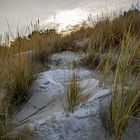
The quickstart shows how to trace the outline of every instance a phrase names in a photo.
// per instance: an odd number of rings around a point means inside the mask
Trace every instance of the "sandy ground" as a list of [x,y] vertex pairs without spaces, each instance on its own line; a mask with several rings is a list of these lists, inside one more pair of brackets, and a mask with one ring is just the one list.
[[[108,140],[105,136],[105,131],[102,126],[99,115],[99,111],[100,105],[103,100],[110,95],[112,89],[104,88],[99,86],[99,80],[94,78],[98,76],[92,71],[85,68],[79,67],[74,67],[75,62],[79,61],[84,58],[84,54],[80,53],[66,52],[61,52],[63,53],[54,54],[51,59],[50,68],[48,71],[43,72],[39,74],[36,80],[30,89],[31,98],[29,100],[14,117],[15,119],[15,123],[18,127],[16,128],[20,128],[26,126],[30,128],[34,134],[31,140]],[[75,110],[75,112],[71,114],[71,113],[67,114],[65,113],[62,104],[62,95],[64,94],[64,90],[73,72],[77,73],[79,77],[80,86],[82,90],[83,94],[89,92],[91,95],[91,97],[86,104],[82,104],[78,106]],[[132,140],[133,138],[129,139],[130,135],[126,140]]]

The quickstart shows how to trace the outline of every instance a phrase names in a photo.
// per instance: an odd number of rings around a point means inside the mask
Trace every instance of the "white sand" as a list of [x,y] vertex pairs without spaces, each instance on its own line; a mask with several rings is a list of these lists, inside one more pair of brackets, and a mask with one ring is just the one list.
[[[81,58],[83,58],[83,55],[69,52],[61,52],[63,53],[56,54],[52,56],[52,60],[51,69],[42,73],[38,74],[38,77],[30,89],[31,97],[28,103],[26,103],[20,111],[16,114],[15,119],[15,123],[19,125],[20,123],[20,127],[26,125],[32,129],[35,134],[33,137],[33,140],[105,140],[105,131],[102,126],[99,116],[100,101],[106,97],[110,95],[111,91],[110,89],[106,89],[99,86],[99,81],[96,79],[94,79],[95,76],[93,72],[84,68],[76,69],[70,69],[69,66],[75,61],[80,61]],[[77,72],[79,76],[80,80],[80,84],[83,94],[89,92],[91,95],[91,97],[85,105],[80,105],[76,108],[74,113],[66,114],[63,109],[61,100],[60,95],[64,94],[64,89],[70,77],[73,72]],[[40,108],[47,105],[44,109],[28,118],[27,117],[36,112]],[[57,63],[57,66],[53,65]]]

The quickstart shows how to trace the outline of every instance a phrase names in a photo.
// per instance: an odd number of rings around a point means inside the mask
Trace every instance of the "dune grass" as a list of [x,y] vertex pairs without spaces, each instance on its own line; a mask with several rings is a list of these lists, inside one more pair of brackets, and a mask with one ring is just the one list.
[[[7,119],[9,119],[10,114],[15,110],[16,106],[19,106],[22,102],[28,98],[28,90],[30,86],[35,79],[38,71],[38,64],[45,64],[49,60],[49,56],[56,52],[67,51],[82,51],[86,52],[87,56],[83,61],[86,66],[90,66],[92,68],[98,68],[101,74],[100,82],[104,83],[109,74],[113,71],[114,75],[114,80],[112,86],[112,91],[111,102],[108,108],[103,117],[104,121],[108,122],[103,125],[110,125],[106,127],[115,140],[120,140],[128,125],[131,119],[137,119],[137,114],[140,109],[140,90],[138,86],[139,74],[139,70],[140,42],[140,11],[134,7],[127,12],[126,12],[112,19],[108,18],[104,18],[96,23],[94,27],[81,27],[79,30],[73,31],[69,34],[64,36],[58,33],[54,30],[48,30],[44,31],[38,30],[33,32],[27,36],[19,36],[8,44],[0,44],[0,91],[3,90],[4,97],[2,101],[2,106],[0,106],[0,117],[4,118],[4,120],[0,118],[0,138],[3,138],[5,140],[9,140],[9,134],[11,130],[11,126]],[[64,96],[63,105],[65,112],[74,112],[75,109],[79,104],[84,103],[89,99],[89,94],[84,95],[80,90],[80,86],[78,74],[74,73],[71,78],[66,87]],[[88,39],[86,46],[80,47],[76,46],[76,41]],[[31,58],[24,55],[25,51],[31,51]]]
[[140,47],[140,11],[134,7],[133,8],[117,17],[115,17],[111,20],[108,18],[104,18],[100,21],[97,22],[89,38],[88,45],[86,50],[87,56],[84,60],[86,66],[88,66],[93,69],[96,69],[100,71],[100,81],[102,84],[106,84],[106,80],[112,72],[112,80],[109,85],[112,86],[112,91],[111,102],[105,110],[102,110],[101,117],[102,122],[104,127],[107,131],[109,136],[113,137],[113,139],[117,140],[121,140],[122,136],[125,132],[131,120],[135,119],[139,120],[139,116],[137,116],[140,111],[140,92],[139,83],[140,77],[139,73]]
[[[127,12],[124,12],[124,13],[117,17],[116,16],[112,19],[108,18],[110,17],[104,18],[96,23],[94,28],[93,29],[92,34],[89,32],[90,35],[86,51],[87,55],[87,57],[84,61],[86,66],[90,66],[90,67],[95,69],[100,63],[104,58],[105,60],[106,54],[110,51],[112,51],[113,57],[109,58],[112,59],[114,61],[112,67],[110,68],[114,69],[114,67],[117,63],[117,58],[115,61],[114,59],[116,55],[120,52],[121,48],[121,41],[127,31],[128,32],[130,29],[131,34],[135,35],[139,37],[140,37],[140,14],[139,10],[134,8],[135,9],[131,9]],[[135,54],[135,56],[138,56],[138,54]],[[102,67],[104,64],[105,63],[102,63]],[[140,50],[137,51],[140,52]],[[131,25],[131,29],[130,27]]]
[[[122,40],[121,44],[121,48],[119,56],[117,62],[112,89],[111,103],[110,104],[106,110],[102,115],[102,121],[104,126],[107,130],[109,134],[113,136],[114,140],[121,140],[122,135],[124,134],[126,129],[129,124],[130,120],[134,119],[138,119],[137,115],[140,110],[140,89],[138,84],[139,78],[139,72],[135,70],[137,66],[133,64],[134,62],[135,54],[138,50],[140,45],[140,41],[138,37],[133,35],[129,32],[127,32]],[[109,67],[107,67],[108,72],[109,71]],[[105,70],[106,72],[106,67]]]
[[82,91],[80,89],[80,83],[78,75],[75,71],[74,74],[73,72],[70,80],[69,82],[68,80],[67,86],[66,86],[63,98],[63,107],[66,113],[67,112],[71,112],[73,113],[76,107],[81,104],[86,103],[86,101],[90,98],[90,94],[88,93],[82,94]]
[[49,57],[54,53],[55,53],[67,50],[74,50],[74,48],[72,44],[71,37],[72,36],[64,36],[58,33],[54,30],[50,30],[49,32],[49,29],[46,33],[46,31],[39,32],[35,32],[31,37],[30,35],[30,42],[32,46],[33,54],[33,60],[36,62],[38,62],[44,65],[48,60],[49,62]]
[[[140,40],[137,40],[136,37],[129,35],[129,32],[125,39],[123,39],[121,47],[122,48],[119,57],[117,64],[117,67],[116,71],[113,85],[111,102],[110,106],[110,110],[111,120],[113,125],[114,133],[115,140],[120,140],[123,132],[125,132],[126,129],[130,119],[137,117],[135,115],[139,112],[140,108],[140,90],[137,84],[138,82],[135,77],[135,82],[137,83],[133,83],[131,82],[134,80],[132,75],[137,76],[139,75],[131,74],[131,71],[133,71],[133,67],[131,64],[136,51],[140,45]],[[128,81],[132,83],[129,84],[128,90],[124,87],[127,86]]]
[[64,101],[63,106],[65,111],[68,112],[74,112],[75,107],[79,104],[80,87],[80,84],[78,82],[78,76],[75,74],[74,73],[71,79],[68,84],[67,88],[65,89],[64,98],[65,98]]
[[30,64],[29,64],[27,59],[26,56],[22,55],[20,56],[11,56],[7,58],[1,62],[0,73],[0,77],[1,81],[0,86],[1,84],[1,88],[5,90],[5,93],[3,101],[3,105],[2,110],[6,110],[5,109],[9,112],[10,111],[12,106],[17,105],[19,105],[21,102],[26,100],[28,96],[28,94],[27,93],[30,86],[35,79],[35,74],[37,73],[37,69],[38,69],[36,65]]
[[27,55],[23,53],[24,54],[22,54],[19,49],[17,54],[15,54],[15,48],[12,48],[14,49],[7,47],[9,48],[4,48],[2,53],[4,53],[0,55],[0,94],[2,95],[0,101],[0,139],[3,140],[24,140],[26,139],[26,135],[25,132],[19,133],[21,134],[16,137],[16,139],[13,133],[13,124],[11,116],[24,101],[28,100],[29,97],[28,90],[33,82],[36,78],[36,75],[39,69],[39,67],[35,62],[35,64],[30,60],[29,59]]

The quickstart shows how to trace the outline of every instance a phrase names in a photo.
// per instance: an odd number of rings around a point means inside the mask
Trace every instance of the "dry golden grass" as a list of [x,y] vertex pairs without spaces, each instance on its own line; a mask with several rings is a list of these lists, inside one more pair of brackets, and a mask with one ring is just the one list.
[[[137,36],[131,35],[131,33],[127,32],[122,40],[121,45],[121,49],[117,62],[117,64],[114,77],[114,81],[112,87],[112,91],[111,102],[107,110],[102,115],[102,119],[104,126],[107,130],[110,136],[112,134],[114,139],[117,140],[121,140],[122,135],[125,131],[131,119],[138,119],[137,115],[140,110],[140,91],[138,83],[139,79],[139,73],[133,70],[137,67],[132,65],[135,54],[139,48],[140,44],[140,41]],[[105,77],[106,77],[106,71],[109,72],[110,68],[108,65],[104,70],[105,72],[102,72],[104,78]]]
[[[0,88],[4,89],[5,93],[4,94],[3,106],[0,106],[0,114],[5,117],[4,121],[0,121],[0,138],[3,138],[5,140],[9,140],[9,130],[10,124],[5,125],[5,122],[9,113],[13,111],[16,105],[20,105],[22,101],[27,99],[28,95],[28,90],[30,86],[34,80],[38,67],[38,63],[44,64],[49,58],[49,56],[56,52],[67,51],[65,50],[78,51],[82,49],[76,47],[75,41],[82,40],[88,38],[87,46],[81,48],[87,53],[87,57],[84,62],[89,65],[93,68],[98,67],[101,73],[101,81],[106,82],[105,80],[112,69],[115,74],[113,83],[112,92],[111,103],[104,119],[107,117],[108,122],[110,122],[109,130],[113,135],[115,140],[120,140],[122,135],[127,127],[130,119],[137,119],[137,112],[139,112],[140,102],[140,91],[138,86],[139,74],[139,68],[140,40],[140,12],[137,8],[133,8],[117,17],[111,20],[108,18],[104,18],[100,21],[98,21],[94,27],[87,27],[89,28],[82,27],[78,30],[72,32],[72,33],[65,36],[58,34],[55,30],[47,31],[40,31],[38,30],[34,31],[26,37],[24,36],[18,36],[15,40],[11,42],[10,47],[6,44],[0,44]],[[80,87],[79,79],[76,73],[72,75],[72,76],[65,91],[63,104],[65,112],[74,112],[75,107],[82,103],[84,103],[89,99],[89,94],[81,94]],[[25,55],[18,55],[22,52],[28,51],[30,50],[32,51],[31,58],[27,59]],[[9,43],[9,37],[7,36],[7,40]]]
[[28,55],[22,54],[21,55],[20,50],[18,50],[18,54],[15,54],[15,47],[12,51],[12,48],[5,48],[1,50],[3,50],[3,54],[0,55],[0,94],[2,94],[3,99],[0,99],[0,139],[3,140],[16,140],[14,139],[21,140],[25,140],[27,135],[25,132],[22,133],[15,138],[15,135],[13,138],[13,124],[10,116],[21,104],[22,102],[27,100],[29,96],[28,94],[28,90],[33,81],[35,80],[37,72],[38,72],[39,68],[37,64],[32,63],[27,56]]
[[113,87],[112,91],[112,95],[110,109],[111,120],[113,125],[114,132],[114,136],[116,140],[120,140],[121,138],[122,133],[126,131],[125,130],[131,118],[135,117],[136,112],[138,112],[140,108],[140,90],[138,86],[137,88],[137,83],[136,78],[135,81],[136,83],[133,83],[133,85],[131,81],[131,85],[129,85],[128,89],[125,89],[126,85],[127,85],[128,81],[134,80],[133,78],[133,74],[134,76],[138,76],[133,73],[132,75],[131,73],[133,70],[133,68],[131,64],[135,55],[135,53],[139,47],[140,43],[140,41],[134,36],[132,36],[128,33],[125,39],[123,39],[121,46],[121,52],[118,59],[116,72],[115,75]]
[[35,79],[35,75],[38,69],[37,65],[29,64],[27,59],[26,56],[22,55],[20,56],[10,56],[9,58],[5,58],[0,64],[1,65],[0,70],[0,75],[1,83],[0,81],[1,88],[5,90],[5,94],[4,96],[2,110],[6,110],[3,112],[9,112],[10,108],[12,108],[12,106],[20,104],[21,102],[26,100],[28,96],[28,94],[27,93],[30,86],[34,80]]
[[64,97],[62,98],[64,98],[62,102],[63,102],[63,105],[65,112],[71,112],[73,113],[75,109],[75,107],[76,107],[81,104],[83,103],[87,103],[85,102],[90,98],[90,94],[88,93],[82,94],[80,90],[80,83],[79,79],[78,74],[74,72],[71,77],[70,81],[68,81],[68,84],[66,88],[65,89]]
[[[115,16],[112,21],[108,18],[103,18],[100,22],[99,20],[93,28],[92,35],[90,31],[89,33],[90,35],[88,43],[88,47],[86,51],[87,53],[87,58],[85,59],[85,63],[86,65],[91,67],[92,68],[96,68],[101,62],[99,61],[102,61],[103,57],[104,56],[110,51],[112,51],[113,57],[109,59],[113,59],[114,55],[118,55],[121,49],[121,42],[122,38],[126,35],[124,34],[129,31],[131,34],[137,36],[139,39],[140,35],[140,15],[140,11],[136,9],[133,9],[117,17]],[[112,69],[114,69],[115,64],[117,64],[117,59],[113,61]],[[135,57],[139,58],[138,54],[139,56],[140,49],[138,49],[136,55],[135,53]],[[101,64],[104,65],[104,63]],[[131,25],[131,29],[130,27]]]

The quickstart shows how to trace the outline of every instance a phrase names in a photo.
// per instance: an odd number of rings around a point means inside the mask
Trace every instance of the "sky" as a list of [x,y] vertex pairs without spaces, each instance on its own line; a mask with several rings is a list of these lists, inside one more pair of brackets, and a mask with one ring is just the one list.
[[22,28],[26,27],[28,25],[32,22],[34,22],[38,20],[39,19],[42,26],[46,27],[47,26],[53,25],[54,23],[58,23],[60,24],[62,28],[64,28],[69,25],[73,25],[82,20],[86,18],[89,13],[90,13],[94,16],[103,12],[105,13],[105,12],[114,10],[126,9],[140,0],[0,0],[0,34],[4,33],[8,31],[14,32],[17,28],[17,27]]

